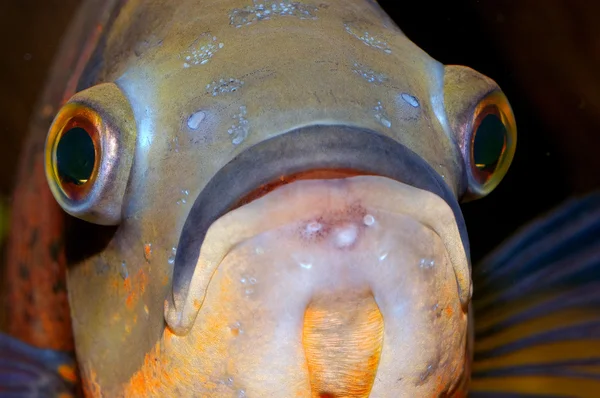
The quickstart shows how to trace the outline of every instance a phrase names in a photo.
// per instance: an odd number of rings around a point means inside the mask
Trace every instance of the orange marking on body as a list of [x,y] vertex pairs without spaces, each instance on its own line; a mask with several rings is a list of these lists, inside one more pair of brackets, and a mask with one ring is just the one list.
[[71,383],[76,383],[78,378],[74,367],[70,365],[60,365],[58,369],[58,372],[61,377],[67,381]]
[[[233,337],[228,328],[231,320],[227,313],[230,309],[236,291],[233,287],[234,282],[226,277],[220,285],[219,297],[214,308],[206,314],[201,315],[189,334],[181,337],[174,334],[169,328],[165,328],[161,338],[145,357],[142,366],[123,387],[123,395],[128,398],[154,396],[177,396],[178,389],[193,388],[192,385],[201,385],[203,390],[198,396],[223,396],[228,392],[230,387],[218,382],[211,376],[223,371],[220,367],[223,362],[215,361],[216,358],[227,359],[230,353],[229,341]],[[225,364],[226,370],[233,371],[236,363],[232,360]],[[188,355],[191,351],[195,355]]]
[[97,377],[96,372],[92,369],[90,364],[90,366],[84,367],[83,371],[82,380],[82,385],[85,397],[101,398],[102,394],[101,389],[97,381]]
[[124,282],[124,288],[127,295],[126,300],[126,305],[128,309],[132,310],[138,302],[141,296],[145,291],[148,283],[148,279],[146,274],[141,267],[138,272],[132,277],[127,277]]
[[383,317],[372,295],[368,292],[353,294],[334,293],[315,298],[305,311],[302,342],[306,356],[312,394],[313,398],[332,396],[364,398],[369,396],[377,371],[383,343]]
[[452,317],[453,313],[453,310],[451,306],[447,306],[445,310],[446,314],[448,317]]
[[150,262],[152,258],[152,246],[150,243],[146,243],[145,245],[144,243],[144,256],[147,262]]

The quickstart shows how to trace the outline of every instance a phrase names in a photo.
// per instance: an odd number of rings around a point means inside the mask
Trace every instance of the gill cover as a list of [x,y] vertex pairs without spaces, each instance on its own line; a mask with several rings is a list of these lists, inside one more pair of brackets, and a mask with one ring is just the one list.
[[59,204],[69,214],[90,222],[103,225],[116,225],[120,222],[123,199],[131,167],[136,136],[135,121],[131,107],[119,88],[113,83],[100,84],[76,94],[61,108],[51,125],[47,139],[45,152],[47,177],[51,191]]
[[463,159],[466,176],[466,188],[462,200],[467,201],[484,197],[496,188],[506,174],[514,156],[517,140],[515,119],[510,105],[506,97],[495,82],[481,74],[465,66],[449,65],[445,67],[444,84],[444,98],[446,110],[450,124]]

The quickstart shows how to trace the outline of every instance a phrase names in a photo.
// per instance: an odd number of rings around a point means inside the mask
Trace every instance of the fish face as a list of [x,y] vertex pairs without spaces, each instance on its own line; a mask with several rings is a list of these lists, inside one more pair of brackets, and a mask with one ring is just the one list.
[[[441,65],[409,41],[373,1],[290,2],[219,1],[208,4],[184,1],[178,3],[130,2],[123,6],[106,36],[101,65],[92,86],[78,93],[59,111],[47,137],[46,166],[50,188],[65,211],[86,221],[72,224],[68,284],[77,353],[88,396],[301,396],[312,397],[423,396],[458,393],[466,388],[470,358],[468,336],[471,283],[467,234],[457,201],[482,197],[498,184],[511,161],[516,141],[514,119],[507,100],[494,82],[465,67]],[[90,244],[80,241],[86,234],[94,239]]]

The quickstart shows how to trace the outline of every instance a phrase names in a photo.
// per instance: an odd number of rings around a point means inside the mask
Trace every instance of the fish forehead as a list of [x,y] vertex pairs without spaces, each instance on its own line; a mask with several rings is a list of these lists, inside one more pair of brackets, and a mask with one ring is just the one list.
[[[450,135],[443,108],[443,66],[410,42],[373,1],[280,2],[232,1],[131,2],[125,5],[106,40],[104,80],[115,81],[132,104],[137,126],[137,140],[132,171],[125,199],[123,222],[106,248],[69,272],[70,299],[73,310],[75,335],[85,377],[93,375],[102,386],[124,384],[140,367],[163,330],[163,301],[169,291],[174,257],[182,227],[194,201],[211,177],[240,152],[271,137],[311,124],[339,124],[370,129],[399,141],[426,160],[455,189],[460,176],[459,155]],[[263,17],[270,8],[268,20]]]
[[[138,128],[138,146],[125,218],[145,212],[153,214],[157,208],[164,209],[166,202],[176,202],[182,190],[194,198],[212,175],[241,151],[268,138],[310,124],[341,124],[367,128],[393,138],[417,153],[445,177],[451,187],[456,187],[460,174],[459,157],[444,116],[443,99],[443,67],[407,39],[393,24],[382,19],[378,5],[359,1],[352,2],[332,1],[326,3],[254,2],[244,0],[212,3],[182,2],[165,23],[143,39],[151,44],[115,79],[132,104]],[[286,15],[281,5],[311,13],[296,15]],[[269,10],[276,6],[269,20],[258,20],[256,15]],[[251,23],[236,26],[236,11]],[[190,117],[199,122],[196,130],[189,127]],[[108,58],[120,48],[109,46]],[[178,177],[165,179],[166,169]]]

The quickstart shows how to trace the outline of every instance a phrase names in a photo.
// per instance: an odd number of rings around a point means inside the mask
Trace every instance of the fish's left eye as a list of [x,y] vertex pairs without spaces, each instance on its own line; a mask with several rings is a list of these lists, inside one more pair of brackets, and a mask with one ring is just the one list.
[[132,162],[133,151],[135,143],[135,126],[131,108],[127,100],[116,85],[112,83],[105,83],[76,94],[59,111],[49,131],[46,144],[46,174],[53,195],[64,210],[71,215],[93,223],[104,225],[117,225],[121,218],[122,202]]

